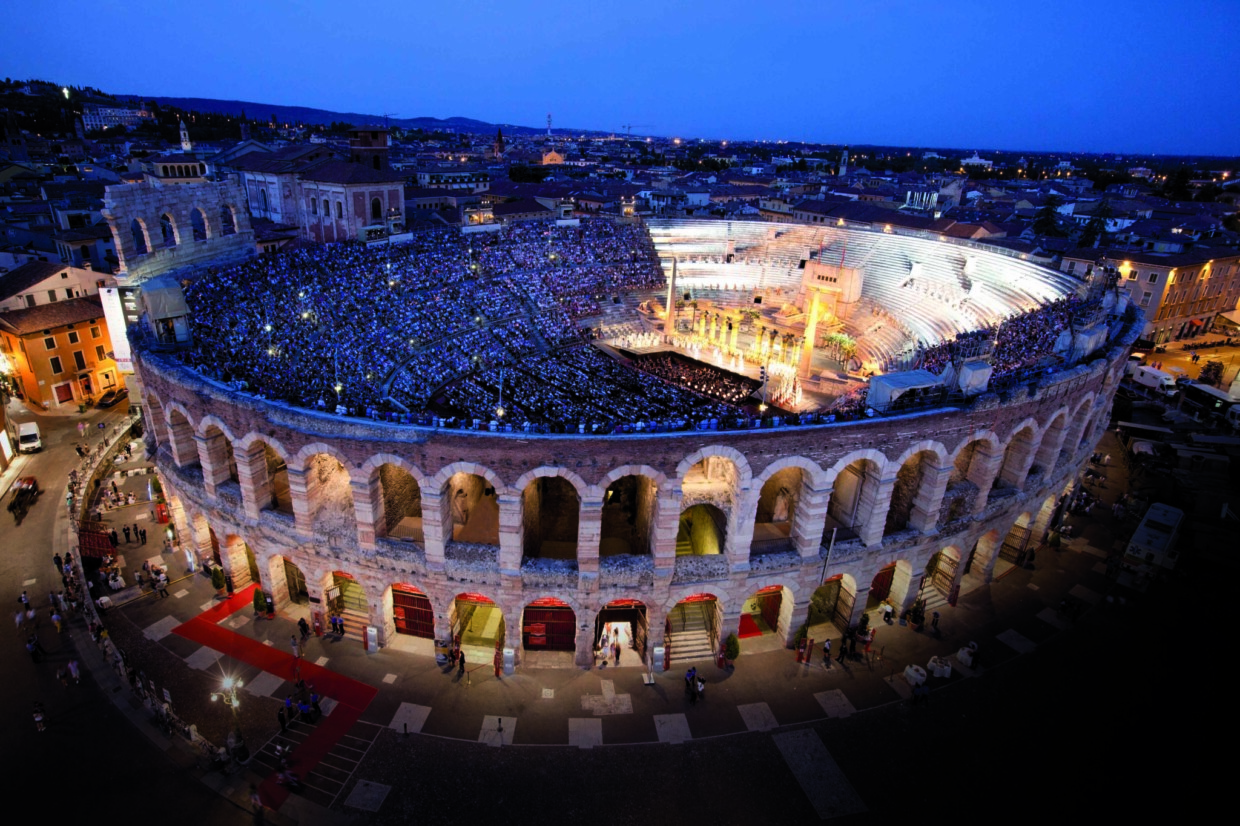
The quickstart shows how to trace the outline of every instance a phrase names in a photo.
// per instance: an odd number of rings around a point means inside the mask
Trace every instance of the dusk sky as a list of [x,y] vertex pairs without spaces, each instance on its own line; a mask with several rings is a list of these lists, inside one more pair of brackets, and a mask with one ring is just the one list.
[[838,143],[1138,153],[1240,154],[1240,47],[1240,1],[1042,0],[1032,2],[885,0],[770,3],[676,0],[425,3],[205,0],[189,4],[158,0],[37,0],[8,7],[0,69],[7,77],[94,86],[116,93],[220,98],[402,116],[461,116],[540,127],[550,111],[556,126],[621,131],[623,123],[646,124],[633,132],[688,137],[801,140]]

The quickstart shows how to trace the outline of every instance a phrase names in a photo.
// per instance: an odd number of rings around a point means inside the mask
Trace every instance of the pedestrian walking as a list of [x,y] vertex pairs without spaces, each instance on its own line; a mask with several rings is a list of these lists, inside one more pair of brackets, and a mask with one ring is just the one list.
[[292,652],[295,659],[300,659],[301,653],[300,644],[295,634],[290,637]]
[[864,650],[867,653],[871,652],[871,648],[874,640],[877,634],[877,629],[870,629],[865,645]]
[[67,667],[69,674],[75,685],[80,684],[80,667],[78,662],[76,659],[72,659],[67,663]]
[[317,692],[311,691],[310,696],[310,704],[317,718],[322,716],[322,710],[320,704],[320,696]]
[[286,697],[284,709],[287,721],[290,723],[295,720],[295,712],[296,708],[293,702],[292,694],[288,694]]
[[25,613],[26,623],[32,628],[37,628],[37,616],[33,606],[28,606]]
[[54,564],[58,572],[63,569],[63,561],[61,556],[57,552],[53,558]]
[[144,528],[139,531],[141,539],[140,545],[145,545],[147,542],[147,532]]
[[458,677],[464,675],[466,666],[466,656],[463,650],[459,652],[458,659]]
[[284,707],[281,707],[278,711],[277,717],[281,733],[285,732],[287,728],[287,720]]
[[847,640],[842,638],[839,652],[836,659],[842,664],[847,656]]
[[41,732],[45,731],[45,711],[42,703],[36,700],[33,705],[33,717],[38,731]]
[[932,614],[932,620],[931,624],[932,628],[937,629],[939,625],[940,614],[936,609]]
[[700,677],[696,680],[695,691],[697,699],[704,701],[705,681]]
[[18,600],[23,606],[23,607],[29,605],[29,598],[27,592],[24,590],[19,597]]
[[346,629],[345,620],[342,615],[337,615],[336,620],[337,634],[341,637],[346,636]]
[[128,544],[131,540],[130,538],[131,530],[129,526],[125,525],[123,528],[123,533],[125,537],[125,542]]
[[62,632],[62,617],[54,608],[52,611],[51,618],[58,634]]
[[109,541],[113,548],[118,547],[119,543],[117,531],[113,528],[109,533]]
[[25,611],[18,609],[15,613],[15,618],[16,630],[20,633],[24,626]]
[[621,653],[621,649],[618,641],[612,641],[612,651],[615,666],[618,667],[620,662]]
[[298,626],[301,633],[301,638],[303,642],[307,640],[310,634],[310,628],[304,617],[298,620]]
[[170,582],[165,574],[161,573],[158,582],[158,591],[161,598],[166,598],[170,596],[167,591],[167,587]]
[[824,668],[831,669],[831,639],[826,639],[823,644],[822,651],[822,663]]
[[139,525],[135,522],[132,527],[132,531],[135,543],[139,542],[139,536],[140,530]]
[[894,612],[894,607],[888,602],[884,601],[883,606],[883,616],[884,622],[888,625],[892,625]]

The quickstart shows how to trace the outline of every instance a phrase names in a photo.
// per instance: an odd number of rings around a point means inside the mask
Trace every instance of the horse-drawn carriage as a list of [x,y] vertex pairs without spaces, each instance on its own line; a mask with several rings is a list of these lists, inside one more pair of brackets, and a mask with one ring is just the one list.
[[28,476],[20,479],[14,484],[12,497],[8,505],[8,510],[14,517],[17,524],[21,523],[28,511],[36,502],[41,492],[36,477]]

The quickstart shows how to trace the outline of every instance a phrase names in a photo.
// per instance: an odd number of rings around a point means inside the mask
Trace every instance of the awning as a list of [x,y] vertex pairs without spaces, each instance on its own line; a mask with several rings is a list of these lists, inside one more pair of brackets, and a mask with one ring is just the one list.
[[1233,329],[1240,328],[1240,310],[1233,310],[1228,312],[1220,313],[1216,316],[1214,328]]
[[1192,326],[1198,327],[1203,326],[1204,322],[1199,319],[1193,319],[1188,323]]

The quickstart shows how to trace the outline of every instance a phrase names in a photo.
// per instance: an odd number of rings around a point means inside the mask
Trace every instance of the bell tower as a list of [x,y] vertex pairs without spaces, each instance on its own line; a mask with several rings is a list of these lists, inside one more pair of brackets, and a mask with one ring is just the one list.
[[180,132],[181,150],[184,152],[188,152],[192,151],[193,147],[192,141],[190,139],[187,127],[182,118],[180,122]]

